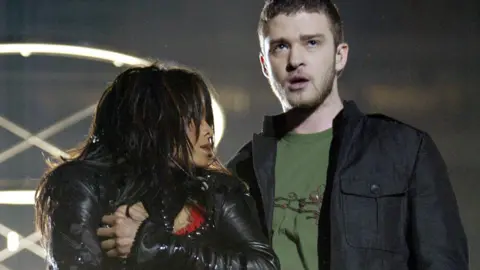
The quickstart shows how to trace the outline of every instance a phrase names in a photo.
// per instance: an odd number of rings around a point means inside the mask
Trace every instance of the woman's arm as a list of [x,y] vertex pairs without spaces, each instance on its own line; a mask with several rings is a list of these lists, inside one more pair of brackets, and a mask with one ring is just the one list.
[[212,236],[224,241],[221,246],[210,244],[215,242],[204,238],[192,239],[187,236],[179,236],[166,232],[159,227],[157,223],[146,220],[137,232],[136,239],[128,263],[131,269],[153,269],[161,265],[167,266],[171,269],[266,269],[280,269],[278,260],[261,229],[253,199],[242,190],[238,190],[216,195],[218,204],[217,209],[219,216],[217,222],[206,237]]
[[38,192],[37,209],[40,203],[44,206],[42,211],[36,215],[47,215],[46,246],[50,268],[64,270],[76,269],[81,270],[102,269],[103,257],[99,239],[96,235],[96,231],[100,223],[102,212],[96,190],[94,173],[90,169],[77,163],[59,165],[60,166],[46,176],[45,182]]

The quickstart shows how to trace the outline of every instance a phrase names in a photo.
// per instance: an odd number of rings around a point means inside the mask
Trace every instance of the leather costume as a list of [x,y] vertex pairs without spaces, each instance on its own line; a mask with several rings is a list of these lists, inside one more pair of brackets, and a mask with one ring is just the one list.
[[[131,252],[128,259],[108,258],[100,246],[101,239],[95,233],[101,225],[102,216],[115,211],[122,188],[115,179],[110,170],[97,166],[89,165],[82,161],[72,161],[59,166],[48,175],[45,189],[49,204],[54,208],[49,214],[49,228],[47,249],[49,269],[75,269],[79,270],[102,269],[243,269],[280,269],[278,259],[269,245],[267,237],[263,234],[253,199],[249,195],[244,184],[235,178],[224,174],[207,172],[201,178],[190,181],[177,181],[185,174],[175,173],[172,181],[161,188],[152,188],[140,198],[150,216],[142,224],[137,232]],[[174,235],[172,231],[174,218],[187,201],[192,199],[200,204],[205,211],[205,222],[196,230],[185,235]]]

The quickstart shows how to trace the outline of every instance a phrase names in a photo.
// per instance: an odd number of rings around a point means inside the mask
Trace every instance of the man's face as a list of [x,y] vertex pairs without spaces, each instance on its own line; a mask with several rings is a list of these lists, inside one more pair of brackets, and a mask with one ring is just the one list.
[[[327,16],[321,13],[298,12],[290,15],[280,14],[269,21],[265,28],[263,43],[263,53],[260,58],[264,72],[272,88],[284,107],[288,108],[295,107],[312,107],[320,105],[331,92],[333,84],[337,77],[337,72],[343,69],[345,65],[348,48],[345,43],[335,48],[334,39]],[[342,62],[342,53],[345,57]]]

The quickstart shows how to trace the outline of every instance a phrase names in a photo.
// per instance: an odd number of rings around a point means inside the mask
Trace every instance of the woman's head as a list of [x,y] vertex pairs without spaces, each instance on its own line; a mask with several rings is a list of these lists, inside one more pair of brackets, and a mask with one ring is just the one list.
[[104,93],[99,102],[91,129],[90,140],[79,155],[79,159],[89,159],[89,154],[99,152],[92,149],[102,148],[102,153],[107,153],[114,161],[129,165],[142,170],[173,164],[189,170],[196,166],[207,167],[215,162],[213,150],[214,125],[210,91],[205,79],[198,73],[185,68],[175,67],[161,67],[154,65],[150,66],[130,68],[119,75]]
[[[131,68],[121,73],[103,94],[98,104],[91,127],[89,136],[82,147],[72,150],[70,160],[81,160],[93,165],[114,166],[115,176],[109,176],[122,182],[123,190],[116,203],[134,204],[152,187],[171,178],[170,169],[174,165],[191,174],[198,167],[218,170],[228,173],[216,159],[213,152],[214,123],[210,90],[204,78],[196,72],[185,68],[175,67],[161,67],[153,66]],[[50,173],[46,173],[40,182],[36,195],[36,208],[37,226],[47,239],[48,217],[56,207],[50,199],[53,191],[47,187]],[[55,165],[51,169],[55,170]]]

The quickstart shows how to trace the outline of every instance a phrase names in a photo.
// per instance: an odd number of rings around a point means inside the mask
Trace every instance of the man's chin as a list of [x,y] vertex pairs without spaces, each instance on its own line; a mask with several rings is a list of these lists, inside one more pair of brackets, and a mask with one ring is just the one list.
[[292,108],[298,108],[307,109],[312,108],[318,106],[318,102],[319,102],[317,98],[307,98],[299,96],[295,97],[291,97],[287,98],[288,103],[289,103]]
[[323,104],[327,97],[330,95],[331,91],[323,91],[320,93],[316,92],[312,93],[312,89],[304,89],[297,92],[291,92],[285,97],[292,108],[298,108],[307,109],[316,108],[322,104]]

